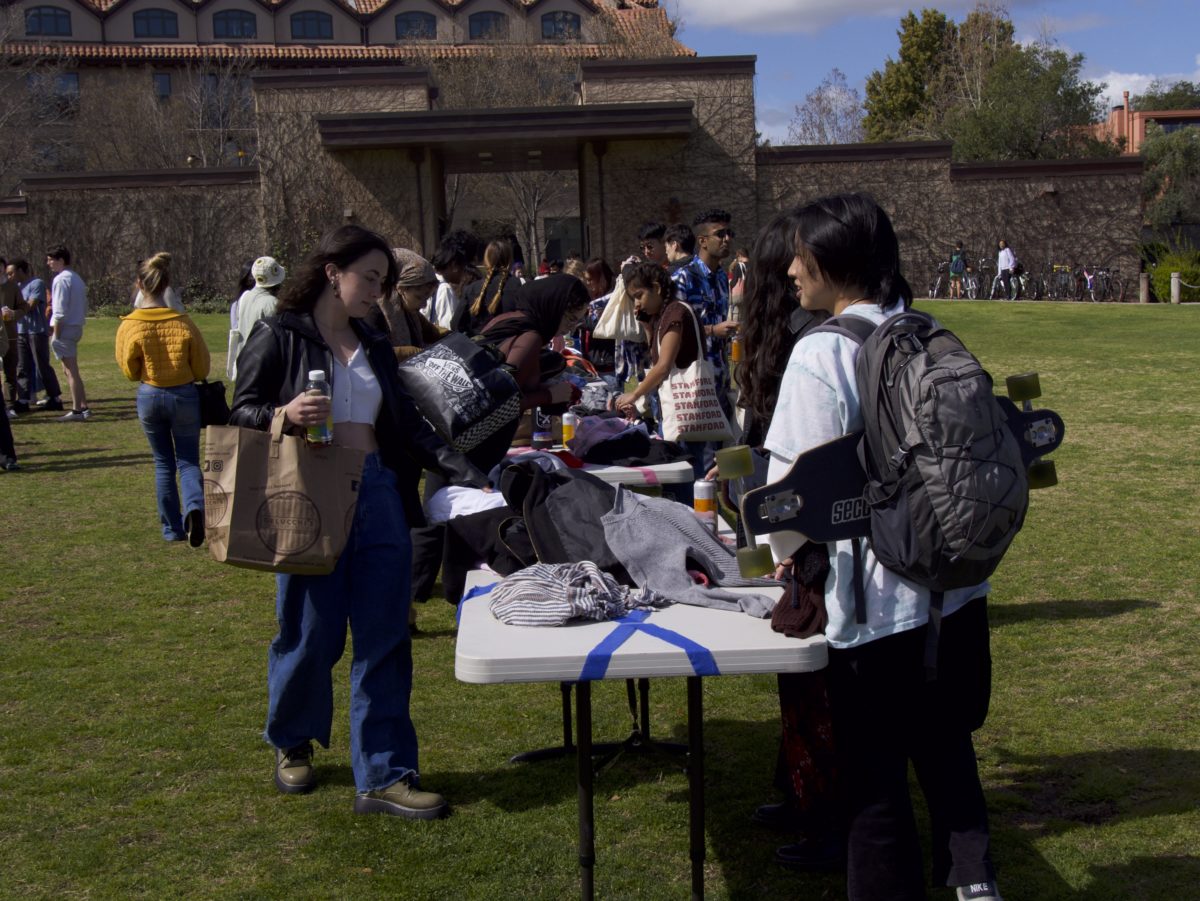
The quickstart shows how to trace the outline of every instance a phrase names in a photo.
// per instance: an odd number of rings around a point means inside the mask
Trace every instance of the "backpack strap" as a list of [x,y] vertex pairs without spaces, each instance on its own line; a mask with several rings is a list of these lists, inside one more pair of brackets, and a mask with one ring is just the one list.
[[867,622],[865,591],[865,578],[863,561],[862,538],[852,538],[853,576],[853,585],[856,623],[861,625]]
[[927,683],[936,681],[939,643],[941,629],[944,595],[942,591],[931,591],[929,617],[926,629],[925,658],[924,664]]
[[875,323],[860,316],[852,315],[844,315],[830,318],[820,325],[810,330],[806,334],[828,333],[841,335],[848,338],[861,346],[876,329]]
[[[877,327],[875,323],[863,317],[852,315],[831,318],[807,332],[805,336],[822,332],[840,335],[849,339],[860,346],[874,333]],[[855,605],[855,620],[857,624],[866,624],[867,618],[862,538],[853,538],[852,542],[853,562],[853,586]]]

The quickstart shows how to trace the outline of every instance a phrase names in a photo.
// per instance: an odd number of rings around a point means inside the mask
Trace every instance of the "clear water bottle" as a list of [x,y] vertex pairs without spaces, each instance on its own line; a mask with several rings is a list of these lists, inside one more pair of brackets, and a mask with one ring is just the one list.
[[[308,427],[306,431],[306,439],[309,444],[324,446],[332,444],[333,438],[332,409],[324,422]],[[305,388],[305,394],[309,396],[322,396],[331,399],[331,387],[323,370],[313,370],[308,372],[308,381]]]

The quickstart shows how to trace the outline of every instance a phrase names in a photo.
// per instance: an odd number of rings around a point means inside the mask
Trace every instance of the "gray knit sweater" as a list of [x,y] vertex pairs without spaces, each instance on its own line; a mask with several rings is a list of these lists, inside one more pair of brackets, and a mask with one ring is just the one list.
[[[775,601],[766,595],[734,593],[715,586],[769,586],[777,584],[770,580],[743,578],[739,572],[735,553],[716,538],[696,517],[690,508],[673,500],[638,495],[619,485],[612,510],[601,518],[607,543],[635,582],[676,602],[728,610],[739,610],[759,618],[769,617]],[[713,586],[698,585],[688,573],[688,569],[703,571]]]

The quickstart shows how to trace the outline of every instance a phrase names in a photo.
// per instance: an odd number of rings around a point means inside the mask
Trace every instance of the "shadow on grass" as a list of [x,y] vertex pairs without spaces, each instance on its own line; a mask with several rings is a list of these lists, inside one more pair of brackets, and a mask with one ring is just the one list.
[[34,454],[28,455],[34,459],[30,464],[30,469],[34,469],[38,472],[61,472],[92,469],[141,465],[153,463],[148,451],[147,453],[131,454],[102,457],[88,457],[81,459],[43,464],[36,461],[42,454]]
[[1121,749],[1052,756],[1021,755],[998,747],[995,752],[1009,776],[1008,783],[987,791],[997,857],[1002,868],[1006,859],[1014,870],[1019,870],[1023,896],[1067,899],[1195,897],[1195,886],[1200,883],[1200,859],[1193,857],[1136,857],[1126,862],[1091,868],[1092,884],[1079,890],[1070,889],[1034,846],[1043,840],[1079,829],[1087,829],[1164,816],[1194,813],[1200,794],[1200,751],[1159,748]]
[[989,604],[988,616],[991,626],[1003,626],[1025,622],[1058,621],[1107,618],[1161,606],[1160,602],[1143,599],[1065,599],[1023,604]]

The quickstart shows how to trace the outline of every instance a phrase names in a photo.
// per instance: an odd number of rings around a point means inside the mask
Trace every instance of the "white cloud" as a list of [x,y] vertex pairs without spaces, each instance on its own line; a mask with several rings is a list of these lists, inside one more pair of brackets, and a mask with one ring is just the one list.
[[1137,95],[1145,91],[1148,86],[1160,76],[1142,73],[1123,73],[1111,71],[1100,76],[1090,79],[1103,86],[1101,97],[1108,108],[1123,105],[1123,91],[1129,91],[1131,95]]
[[[737,3],[726,0],[676,0],[685,28],[690,25],[701,27],[717,27],[737,32],[756,34],[802,33],[811,34],[853,18],[888,17],[898,19],[910,10],[918,8],[911,0],[743,0]],[[945,0],[937,7],[959,19],[975,5],[975,0]],[[1011,6],[1031,5],[1038,0],[1016,0]]]
[[718,27],[739,32],[758,34],[801,33],[815,33],[835,23],[854,17],[887,15],[897,17],[905,13],[910,4],[896,0],[746,0],[740,3],[731,3],[727,0],[677,0],[684,26]]
[[1112,71],[1099,75],[1087,76],[1090,80],[1102,85],[1103,89],[1101,96],[1108,107],[1123,105],[1123,92],[1128,90],[1133,97],[1143,92],[1155,81],[1161,81],[1169,84],[1182,80],[1200,82],[1200,54],[1196,58],[1197,69],[1190,73],[1125,73]]

